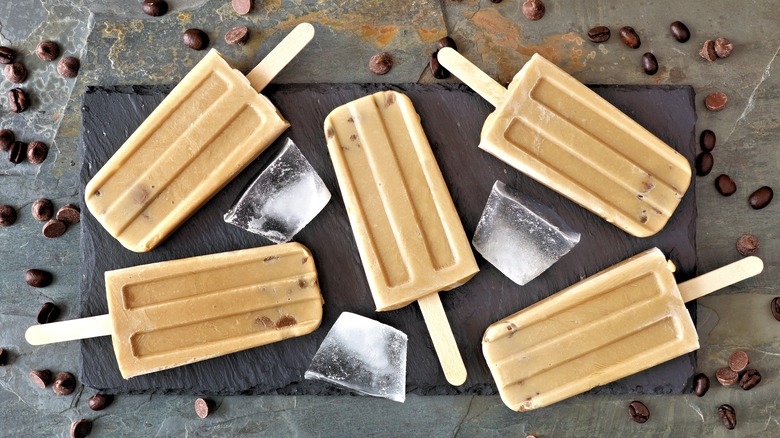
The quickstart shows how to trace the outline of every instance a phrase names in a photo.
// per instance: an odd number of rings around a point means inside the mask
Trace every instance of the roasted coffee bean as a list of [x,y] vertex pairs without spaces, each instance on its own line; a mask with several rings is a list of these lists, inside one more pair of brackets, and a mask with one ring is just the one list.
[[59,220],[54,219],[48,221],[43,227],[42,232],[45,237],[50,238],[56,238],[62,236],[65,232],[68,226],[63,222]]
[[53,216],[53,204],[50,200],[43,198],[34,201],[31,208],[33,218],[39,221],[46,221],[50,220]]
[[683,43],[687,42],[690,38],[690,32],[686,25],[680,21],[674,21],[670,26],[670,30],[674,38],[679,42]]
[[745,372],[740,379],[739,383],[740,387],[744,390],[749,390],[756,386],[761,380],[761,375],[758,370],[754,369],[750,369],[745,371]]
[[727,367],[717,369],[716,374],[716,379],[724,386],[731,386],[738,382],[739,378],[738,373]]
[[0,64],[9,64],[13,63],[16,57],[16,54],[14,50],[8,47],[4,46],[0,46]]
[[714,61],[718,58],[715,49],[715,45],[713,40],[706,40],[703,45],[701,50],[699,52],[700,56],[706,60],[710,62]]
[[44,40],[39,43],[36,47],[35,52],[38,57],[39,58],[44,61],[51,61],[57,58],[60,54],[60,50],[59,46],[56,42],[49,40]]
[[17,216],[15,208],[9,205],[0,204],[0,226],[11,226],[16,222]]
[[34,370],[30,372],[29,376],[31,380],[38,388],[43,389],[50,384],[52,376],[51,372],[46,369],[41,370]]
[[749,358],[746,352],[741,350],[737,350],[731,354],[728,361],[728,365],[730,369],[738,373],[744,371],[747,367],[749,363]]
[[7,94],[9,105],[11,111],[16,113],[20,113],[28,109],[29,104],[27,96],[23,89],[18,88],[14,88],[9,90]]
[[161,16],[166,14],[168,10],[168,5],[166,1],[162,0],[145,0],[142,5],[142,11],[146,14],[155,17]]
[[184,32],[182,37],[184,44],[188,47],[195,50],[203,50],[208,46],[209,42],[209,38],[207,34],[203,31],[199,29],[189,29]]
[[72,423],[70,430],[70,438],[84,438],[88,436],[91,432],[92,428],[92,424],[90,420],[84,419],[82,418]]
[[17,164],[21,163],[25,159],[27,152],[28,145],[20,141],[15,141],[11,146],[8,152],[8,159],[11,163]]
[[29,285],[33,287],[40,288],[46,287],[51,284],[53,280],[53,276],[50,272],[39,269],[30,269],[25,272],[25,282]]
[[109,406],[113,402],[114,396],[110,394],[106,394],[98,393],[89,398],[87,403],[89,408],[94,411],[102,410]]
[[630,403],[628,409],[629,415],[632,420],[638,423],[644,423],[648,421],[650,413],[648,409],[642,402],[638,401],[634,401]]
[[654,75],[658,70],[658,63],[656,58],[653,53],[647,52],[642,56],[641,60],[641,64],[643,69],[646,74],[650,75]]
[[437,50],[439,50],[445,47],[449,47],[457,51],[457,45],[455,41],[450,37],[449,36],[445,36],[437,41]]
[[56,219],[61,221],[68,225],[73,225],[80,222],[80,208],[72,204],[67,204],[59,209],[56,215]]
[[523,15],[528,19],[534,21],[540,20],[544,16],[545,12],[545,6],[541,0],[524,0],[522,7]]
[[714,161],[713,155],[709,152],[701,152],[696,158],[695,162],[697,174],[699,176],[704,176],[708,175],[711,171],[713,167]]
[[714,49],[718,58],[724,58],[729,57],[733,50],[733,44],[727,39],[722,37],[718,37],[714,42]]
[[720,111],[725,108],[728,101],[728,98],[726,94],[722,92],[716,92],[710,94],[706,96],[705,101],[705,105],[708,110],[715,111]]
[[737,423],[736,413],[733,407],[727,404],[722,404],[718,409],[718,415],[721,420],[723,424],[727,429],[731,430],[735,428]]
[[621,39],[629,48],[636,49],[641,46],[641,41],[639,36],[633,28],[629,26],[625,26],[620,28],[619,33]]
[[249,30],[247,26],[240,25],[242,26],[237,26],[229,30],[225,35],[225,40],[227,44],[232,45],[237,45],[241,46],[245,45],[248,40],[249,36]]
[[62,396],[72,394],[76,387],[76,380],[74,375],[68,372],[58,372],[54,377],[52,388],[53,392],[57,395]]
[[6,129],[2,129],[0,132],[0,151],[8,151],[15,140],[15,135],[12,130]]
[[63,57],[57,64],[57,72],[62,76],[66,78],[75,78],[78,74],[80,66],[80,62],[78,58],[72,57]]
[[714,132],[710,130],[703,130],[700,135],[700,146],[703,151],[709,152],[713,150],[716,145],[716,136]]
[[0,348],[0,366],[4,366],[7,365],[8,361],[8,355],[9,357],[8,350],[7,350],[3,348]]
[[13,83],[17,84],[22,83],[26,80],[28,75],[27,70],[24,65],[19,62],[14,62],[14,63],[6,65],[4,69],[4,75],[7,80]]
[[749,197],[749,202],[750,206],[754,209],[761,209],[767,206],[772,201],[773,197],[773,189],[767,186],[763,186],[758,189],[752,193]]
[[249,13],[253,9],[253,4],[252,0],[232,0],[232,6],[235,12],[240,15],[245,15]]
[[592,28],[587,32],[587,36],[589,40],[595,43],[601,43],[605,42],[610,39],[611,34],[610,29],[606,26],[597,26]]
[[774,297],[770,303],[770,309],[774,317],[777,321],[780,321],[780,297]]
[[737,239],[736,247],[739,253],[744,256],[750,256],[754,254],[759,250],[760,244],[759,239],[755,236],[751,234],[744,234]]
[[450,75],[449,71],[442,66],[439,62],[437,57],[438,51],[433,52],[430,58],[429,63],[430,70],[433,76],[437,79],[444,79],[449,77]]
[[50,302],[45,302],[42,306],[38,313],[37,318],[37,322],[40,324],[45,324],[53,322],[58,318],[60,313],[60,309],[54,303]]
[[32,164],[41,164],[45,160],[47,156],[49,151],[49,147],[45,143],[38,141],[33,141],[28,144],[26,155],[27,155],[27,161]]
[[695,394],[699,397],[704,396],[709,389],[710,384],[709,379],[705,374],[699,372],[694,378],[694,385],[693,389]]
[[369,61],[368,66],[369,70],[374,74],[379,75],[383,75],[389,72],[393,65],[393,58],[389,53],[385,52],[379,52],[371,57]]
[[726,196],[731,196],[736,192],[737,188],[735,181],[727,175],[721,173],[715,180],[715,185],[717,190],[721,195]]
[[216,406],[215,402],[209,399],[199,398],[194,402],[195,413],[201,418],[205,418],[215,410]]

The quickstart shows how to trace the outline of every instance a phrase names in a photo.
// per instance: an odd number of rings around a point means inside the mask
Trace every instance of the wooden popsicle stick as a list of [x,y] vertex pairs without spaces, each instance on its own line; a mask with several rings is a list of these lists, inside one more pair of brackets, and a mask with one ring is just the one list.
[[729,264],[705,274],[679,284],[678,287],[681,295],[684,302],[688,302],[733,284],[761,273],[763,269],[763,263],[761,259],[755,256],[751,256],[730,264]]
[[112,335],[113,331],[110,314],[103,315],[37,325],[29,327],[25,333],[25,337],[28,343],[32,345],[40,345],[95,337]]
[[424,297],[419,299],[418,302],[435,349],[446,378],[449,383],[455,386],[461,385],[465,382],[467,375],[466,368],[457,345],[450,325],[443,307],[438,293],[431,293]]
[[475,65],[452,48],[446,47],[439,50],[437,57],[439,63],[465,83],[494,106],[498,106],[502,102],[507,91],[502,85],[497,82]]
[[247,74],[247,78],[252,86],[259,94],[281,71],[312,39],[315,33],[314,27],[309,23],[301,23],[294,28],[277,46],[272,49],[264,59]]

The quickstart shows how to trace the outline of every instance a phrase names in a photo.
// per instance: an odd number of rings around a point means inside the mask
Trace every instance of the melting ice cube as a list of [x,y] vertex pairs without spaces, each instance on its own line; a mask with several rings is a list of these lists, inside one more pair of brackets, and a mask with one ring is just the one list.
[[476,250],[487,260],[518,285],[523,285],[534,279],[571,250],[579,242],[580,234],[570,228],[553,210],[526,197],[516,190],[498,180],[494,185],[476,229],[472,242]]
[[332,196],[319,176],[294,143],[288,138],[284,146],[265,169],[250,184],[229,211],[224,216],[225,221],[251,232],[261,235],[276,243],[288,242],[323,209]]
[[338,319],[320,346],[305,374],[306,379],[321,380],[356,391],[362,394],[382,397],[401,402],[405,401],[407,337],[403,332],[376,321],[353,313],[343,312]]

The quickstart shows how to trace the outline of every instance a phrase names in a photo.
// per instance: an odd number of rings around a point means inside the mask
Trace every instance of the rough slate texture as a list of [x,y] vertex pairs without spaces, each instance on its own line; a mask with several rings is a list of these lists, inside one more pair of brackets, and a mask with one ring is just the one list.
[[[496,393],[480,349],[481,334],[488,325],[602,269],[652,246],[658,246],[676,262],[683,277],[695,271],[695,201],[692,187],[667,227],[658,235],[645,239],[633,238],[476,148],[483,119],[493,108],[463,86],[275,85],[265,91],[294,127],[283,135],[291,137],[321,176],[334,196],[321,215],[293,239],[308,246],[315,256],[326,303],[323,326],[312,335],[126,381],[119,376],[109,337],[82,341],[82,382],[110,392],[254,393],[315,394],[343,393],[326,385],[302,380],[302,375],[318,345],[341,311],[352,311],[397,327],[409,336],[407,390],[421,394]],[[581,242],[566,257],[528,285],[519,288],[476,254],[482,272],[465,285],[441,296],[470,374],[465,385],[455,388],[445,382],[417,305],[386,313],[375,312],[322,134],[322,122],[330,110],[343,103],[387,87],[408,92],[417,109],[469,237],[474,230],[494,181],[498,179],[556,208],[563,218],[583,235]],[[85,208],[82,217],[82,316],[106,313],[102,273],[106,270],[145,263],[269,244],[267,240],[224,223],[221,216],[281,143],[280,139],[157,249],[144,255],[127,252],[98,225]],[[84,96],[82,186],[156,105],[171,87],[121,87],[89,90]],[[694,128],[693,91],[691,87],[595,86],[595,90],[681,152],[692,162],[694,154]],[[695,366],[691,354],[598,389],[599,393],[683,393]]]

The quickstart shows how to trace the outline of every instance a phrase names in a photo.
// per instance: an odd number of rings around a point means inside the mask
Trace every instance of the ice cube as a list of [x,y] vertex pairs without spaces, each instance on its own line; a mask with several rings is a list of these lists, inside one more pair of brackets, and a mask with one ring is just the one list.
[[476,229],[472,242],[475,248],[484,258],[517,284],[523,285],[534,279],[571,250],[579,242],[580,234],[570,228],[552,209],[533,200],[498,180],[494,185]]
[[401,402],[405,401],[407,337],[404,333],[394,328],[371,319],[349,312],[343,312],[324,339],[305,374],[305,378],[325,381],[367,395],[382,397]]
[[293,142],[288,138],[284,146],[271,161],[269,165],[252,181],[232,207],[224,216],[225,221],[251,232],[261,235],[276,243],[288,242],[322,210],[330,199],[331,195],[318,174]]

